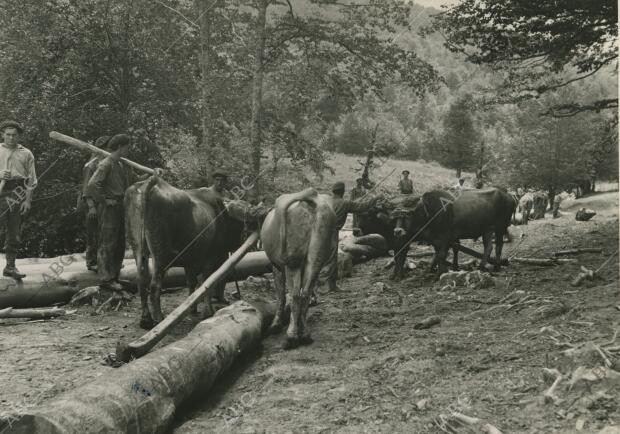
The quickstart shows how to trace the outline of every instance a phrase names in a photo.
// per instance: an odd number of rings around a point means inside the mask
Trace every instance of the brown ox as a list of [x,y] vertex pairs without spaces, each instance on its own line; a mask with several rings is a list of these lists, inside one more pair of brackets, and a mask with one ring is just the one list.
[[[197,288],[199,276],[203,281],[226,260],[228,253],[238,247],[241,243],[243,224],[229,217],[221,199],[205,188],[190,190],[179,190],[158,177],[154,176],[145,181],[134,184],[126,191],[125,198],[126,221],[128,238],[133,251],[138,273],[138,287],[141,297],[142,315],[140,323],[141,328],[150,328],[163,319],[160,302],[160,296],[163,279],[168,268],[175,266],[184,267],[190,294]],[[211,294],[207,294],[205,315],[214,313],[211,303]],[[224,283],[215,288],[216,298],[223,299]],[[153,273],[149,286],[149,256],[153,257]]]

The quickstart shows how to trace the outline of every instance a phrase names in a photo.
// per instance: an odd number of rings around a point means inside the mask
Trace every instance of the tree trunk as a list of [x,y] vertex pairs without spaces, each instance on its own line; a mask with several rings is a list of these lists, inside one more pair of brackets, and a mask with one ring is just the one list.
[[461,168],[457,168],[456,171],[456,176],[459,180],[460,179],[462,171],[462,169]]
[[[219,311],[212,317],[198,324],[187,336],[80,387],[72,389],[41,405],[10,416],[12,433],[28,433],[43,432],[51,434],[70,433],[97,434],[102,433],[161,433],[168,432],[177,410],[196,393],[206,394],[215,381],[227,371],[235,360],[253,350],[259,344],[264,330],[269,326],[275,311],[275,305],[259,301],[251,302],[239,301]],[[0,431],[4,427],[0,421]]]
[[211,93],[209,68],[210,64],[210,58],[211,14],[208,8],[212,7],[209,0],[196,0],[195,4],[200,18],[199,22],[200,30],[200,47],[199,60],[201,75],[200,85],[201,95],[201,100],[200,104],[201,112],[201,124],[202,140],[201,144],[207,155],[208,160],[211,161],[212,152],[211,147],[211,115],[209,107],[209,102]]
[[251,140],[252,158],[253,191],[255,200],[259,201],[260,191],[260,181],[259,177],[261,169],[262,141],[262,127],[261,123],[262,109],[262,101],[264,74],[264,55],[266,36],[266,15],[270,0],[260,0],[259,4],[256,31],[257,40],[254,63],[254,72],[252,88],[252,106],[250,140]]

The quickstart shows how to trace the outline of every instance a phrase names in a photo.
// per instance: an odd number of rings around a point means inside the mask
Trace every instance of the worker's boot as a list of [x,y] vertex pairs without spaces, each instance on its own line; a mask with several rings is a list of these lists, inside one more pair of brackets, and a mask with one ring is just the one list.
[[6,265],[3,271],[3,276],[12,278],[18,280],[20,280],[26,276],[25,274],[19,272],[15,265],[16,256],[13,254],[6,254]]

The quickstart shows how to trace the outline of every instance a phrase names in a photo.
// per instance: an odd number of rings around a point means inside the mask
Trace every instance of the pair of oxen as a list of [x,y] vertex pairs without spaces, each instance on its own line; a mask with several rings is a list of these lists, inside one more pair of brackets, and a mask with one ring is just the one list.
[[[241,246],[245,223],[230,216],[221,198],[208,189],[182,190],[175,188],[156,175],[130,187],[125,196],[127,232],[138,268],[138,282],[142,306],[141,327],[150,328],[163,319],[160,302],[162,284],[167,268],[184,267],[190,293],[225,261],[228,253]],[[290,318],[284,347],[288,349],[312,342],[306,320],[311,297],[314,293],[320,271],[337,245],[336,217],[332,205],[332,195],[318,194],[313,188],[280,196],[265,217],[260,231],[262,246],[273,265],[277,302],[276,314],[271,327],[273,333],[281,330],[285,322],[286,293],[290,293]],[[485,266],[492,249],[492,236],[496,238],[496,268],[499,268],[503,240],[515,205],[510,195],[499,189],[464,191],[457,196],[444,191],[431,191],[414,200],[414,207],[390,215],[374,210],[374,200],[367,200],[367,211],[362,214],[360,226],[364,233],[378,233],[384,236],[396,254],[394,277],[401,277],[408,247],[412,241],[423,241],[433,245],[436,253],[433,262],[441,272],[444,268],[448,249],[453,247],[455,258],[453,265],[457,268],[458,240],[482,237],[485,248],[481,267]],[[223,282],[206,295],[205,315],[212,315],[211,295],[223,300]],[[148,265],[149,257],[153,258],[153,273],[151,277]]]

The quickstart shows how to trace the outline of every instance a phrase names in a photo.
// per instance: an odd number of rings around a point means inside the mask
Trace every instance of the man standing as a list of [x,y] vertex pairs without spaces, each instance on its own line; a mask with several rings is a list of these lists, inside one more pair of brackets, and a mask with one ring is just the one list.
[[111,154],[99,162],[97,167],[87,186],[87,195],[95,199],[98,207],[99,240],[98,253],[98,272],[101,280],[100,287],[119,290],[123,288],[118,281],[125,251],[125,226],[123,200],[125,191],[133,182],[134,178],[132,172],[120,161],[121,157],[125,157],[130,149],[131,141],[130,137],[124,134],[119,134],[112,137],[108,143],[108,148]]
[[[97,207],[95,201],[87,192],[88,183],[96,170],[98,164],[103,158],[100,154],[92,153],[90,159],[84,166],[82,172],[82,188],[78,196],[77,206],[77,210],[85,213],[86,241],[86,265],[88,270],[97,271],[98,229]],[[102,149],[107,150],[107,144],[111,136],[101,136],[95,141],[94,145]]]
[[560,217],[560,210],[559,212],[561,201],[562,203],[562,191],[554,196],[553,213],[553,218],[557,218]]
[[[356,187],[351,190],[350,195],[350,200],[354,201],[363,197],[366,195],[366,190],[364,187],[362,178],[358,178],[356,181]],[[353,217],[353,228],[358,228],[358,214],[354,212]]]
[[213,185],[208,189],[216,194],[219,198],[223,200],[229,198],[229,192],[225,187],[227,180],[227,176],[224,172],[216,171],[213,175]]
[[399,189],[401,194],[412,194],[413,192],[413,186],[412,181],[408,177],[410,173],[408,170],[403,170],[402,173],[402,177],[399,182]]
[[459,178],[458,182],[454,187],[455,190],[460,191],[464,190],[464,178]]
[[3,276],[10,277],[19,280],[26,276],[16,268],[15,261],[20,242],[20,232],[21,216],[30,210],[33,190],[37,184],[34,157],[30,150],[18,143],[19,135],[23,133],[23,127],[16,121],[5,121],[0,124],[0,131],[3,137],[3,143],[0,143],[0,178],[5,185],[0,193],[0,216],[6,229],[5,249],[6,265],[3,271]]
[[340,291],[336,283],[337,279],[338,265],[338,240],[339,230],[343,227],[349,212],[357,212],[364,211],[375,204],[368,202],[363,205],[353,201],[344,199],[345,186],[343,182],[336,182],[332,188],[332,207],[336,215],[336,225],[333,229],[331,251],[330,256],[326,264],[320,274],[319,280],[322,286],[327,281],[329,292]]

